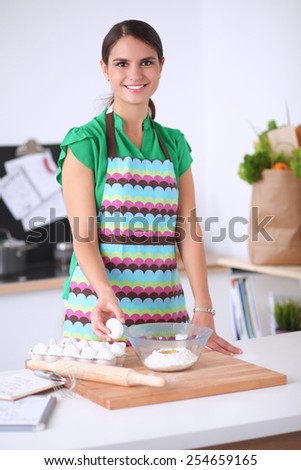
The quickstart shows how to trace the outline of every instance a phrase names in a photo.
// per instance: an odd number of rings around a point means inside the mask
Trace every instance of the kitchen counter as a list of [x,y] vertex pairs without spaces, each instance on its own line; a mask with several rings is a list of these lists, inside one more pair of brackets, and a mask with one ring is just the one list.
[[[62,392],[55,392],[59,399],[46,430],[34,433],[28,432],[1,433],[1,449],[128,449],[194,449],[224,446],[219,448],[247,449],[267,447],[255,447],[253,439],[261,439],[258,443],[268,440],[271,449],[283,449],[282,445],[290,438],[292,448],[301,449],[301,332],[290,333],[234,342],[245,351],[239,358],[282,373],[287,374],[287,384],[273,387],[254,390],[153,405],[110,411],[78,396],[64,397]],[[274,440],[281,434],[285,434],[276,445]],[[246,441],[240,448],[237,443],[240,441]]]
[[0,296],[2,295],[20,293],[29,292],[42,291],[56,289],[63,289],[64,283],[68,276],[59,276],[57,277],[36,279],[34,280],[23,280],[10,282],[0,283]]
[[25,272],[9,276],[0,276],[0,295],[20,293],[54,289],[63,289],[63,285],[68,275],[68,268],[64,269],[56,265],[55,261],[49,261],[45,262],[35,263],[29,264]]

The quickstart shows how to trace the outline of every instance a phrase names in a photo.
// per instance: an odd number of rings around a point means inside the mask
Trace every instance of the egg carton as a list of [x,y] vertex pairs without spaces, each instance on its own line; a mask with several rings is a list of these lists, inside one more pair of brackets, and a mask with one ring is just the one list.
[[58,344],[55,339],[51,338],[47,344],[41,342],[36,344],[33,348],[29,350],[29,357],[34,361],[38,361],[55,362],[60,359],[65,358],[84,363],[92,363],[101,365],[118,366],[124,365],[126,344],[123,342],[117,342],[111,343],[104,341],[89,341],[85,340],[77,341],[73,339],[65,338],[60,342]]

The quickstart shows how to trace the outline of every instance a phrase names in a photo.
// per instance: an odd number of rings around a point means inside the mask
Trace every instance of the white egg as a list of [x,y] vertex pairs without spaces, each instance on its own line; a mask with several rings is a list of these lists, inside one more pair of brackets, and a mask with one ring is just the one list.
[[110,350],[106,348],[106,349],[99,350],[97,354],[97,359],[101,359],[110,360],[114,359],[115,356],[114,355]]
[[63,355],[67,357],[76,358],[80,357],[79,356],[79,351],[77,347],[73,344],[66,344],[68,345],[64,347],[63,351]]
[[62,356],[63,352],[63,351],[62,347],[56,344],[52,344],[48,349],[47,353],[50,355]]
[[63,350],[62,347],[56,344],[52,344],[54,345],[49,346],[47,353],[46,357],[45,355],[45,360],[48,362],[54,362],[58,360],[62,355],[63,354]]
[[108,334],[109,337],[113,339],[118,339],[123,336],[123,325],[120,321],[115,318],[110,318],[106,323],[106,327],[112,332]]
[[81,341],[77,342],[77,345],[76,345],[81,352],[85,347],[89,346],[89,344],[87,340],[79,340]]
[[32,349],[30,352],[31,356],[31,359],[34,361],[39,361],[43,360],[46,354],[47,354],[47,350],[48,348],[46,344],[42,343],[37,343]]
[[89,344],[95,351],[98,351],[102,349],[106,349],[107,347],[107,342],[103,341],[90,341]]
[[101,365],[110,366],[115,366],[117,360],[113,353],[107,348],[105,348],[98,351],[96,359],[97,364]]
[[37,343],[33,348],[32,352],[35,354],[46,354],[48,348],[46,344],[42,343]]
[[121,343],[114,343],[110,345],[110,351],[115,355],[113,356],[119,357],[125,354],[125,349],[126,345],[127,344],[119,342]]
[[94,359],[96,355],[94,349],[89,346],[86,346],[86,347],[82,349],[80,356],[83,359]]

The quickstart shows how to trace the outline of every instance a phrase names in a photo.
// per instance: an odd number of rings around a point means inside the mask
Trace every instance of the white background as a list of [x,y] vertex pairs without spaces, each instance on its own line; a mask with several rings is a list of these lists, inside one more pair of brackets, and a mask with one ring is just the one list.
[[[33,137],[42,143],[59,143],[70,128],[87,122],[102,110],[102,97],[110,91],[100,71],[99,62],[102,39],[112,25],[124,19],[142,19],[152,24],[161,36],[166,58],[161,84],[154,98],[157,108],[157,120],[165,125],[182,129],[192,148],[198,211],[204,221],[211,217],[219,217],[219,222],[210,233],[205,231],[207,250],[225,255],[246,256],[247,244],[230,241],[229,233],[223,242],[212,242],[212,238],[236,216],[248,218],[252,187],[238,178],[237,168],[245,153],[251,152],[256,135],[251,126],[264,131],[268,120],[276,119],[279,124],[287,124],[286,104],[289,109],[292,124],[297,125],[301,122],[301,67],[300,56],[301,32],[300,26],[301,0],[153,0],[147,3],[136,0],[42,0],[0,0],[0,51],[1,63],[0,86],[0,145],[18,145]],[[236,225],[236,237],[247,233],[247,226]]]

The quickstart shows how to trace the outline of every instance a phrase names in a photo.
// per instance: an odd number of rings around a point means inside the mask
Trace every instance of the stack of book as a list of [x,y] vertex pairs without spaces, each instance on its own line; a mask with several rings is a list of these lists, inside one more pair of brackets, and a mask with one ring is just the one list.
[[231,301],[234,339],[245,339],[258,337],[262,335],[258,312],[254,295],[251,275],[250,277],[247,273],[239,274],[235,274],[235,273],[230,276],[230,281]]

